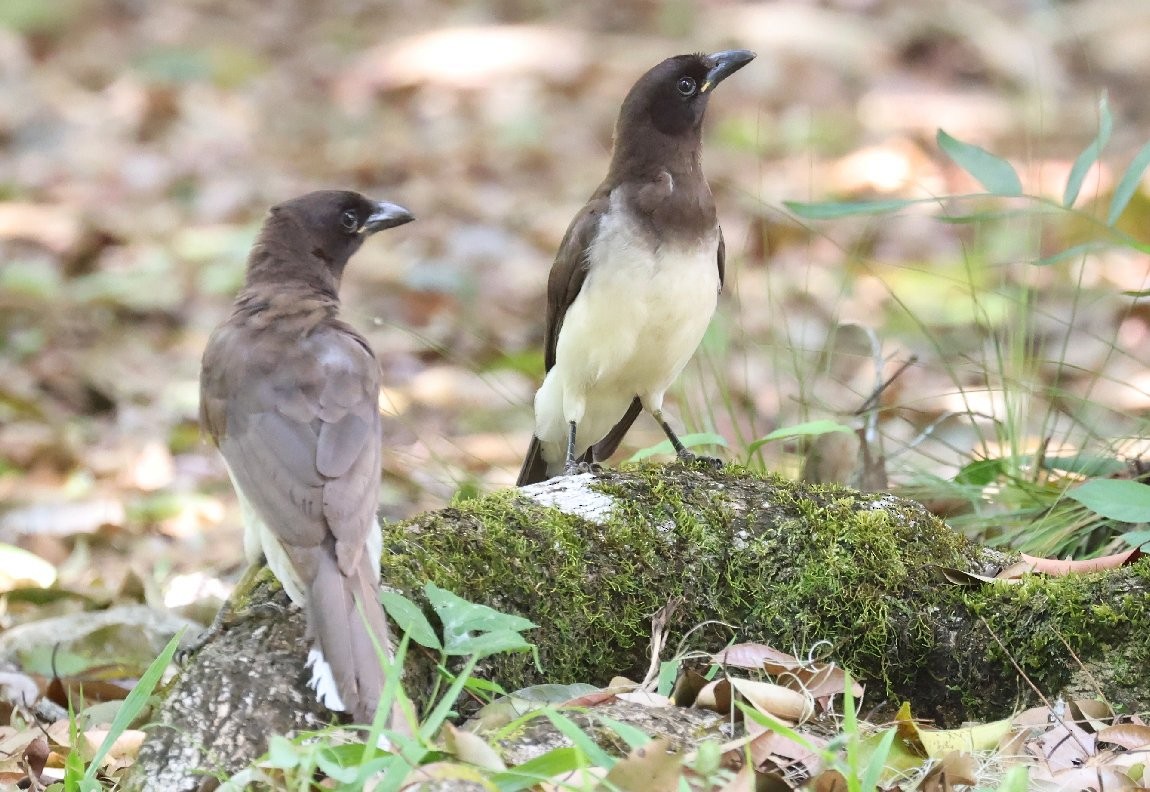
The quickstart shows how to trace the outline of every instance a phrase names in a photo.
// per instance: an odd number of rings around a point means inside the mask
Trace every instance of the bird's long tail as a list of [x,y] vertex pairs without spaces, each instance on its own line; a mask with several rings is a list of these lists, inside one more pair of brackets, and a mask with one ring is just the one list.
[[[362,554],[352,574],[346,576],[340,569],[333,553],[322,553],[309,593],[309,630],[316,642],[308,656],[313,675],[310,683],[321,702],[330,709],[349,712],[357,723],[371,723],[379,706],[385,680],[380,652],[390,657],[392,649],[386,618],[378,599],[378,589],[368,552]],[[395,708],[389,724],[393,728],[403,728],[401,711]]]
[[542,445],[538,437],[533,436],[516,483],[518,487],[545,481],[550,478],[547,464],[543,457]]

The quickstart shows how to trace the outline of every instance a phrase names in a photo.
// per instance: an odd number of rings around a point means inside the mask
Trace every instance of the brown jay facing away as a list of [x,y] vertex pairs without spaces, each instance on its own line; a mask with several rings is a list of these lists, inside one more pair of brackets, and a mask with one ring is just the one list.
[[733,50],[709,54],[681,55],[664,60],[641,77],[624,99],[616,125],[612,158],[606,178],[571,223],[561,244],[548,279],[545,352],[546,376],[535,398],[535,432],[516,484],[521,486],[585,469],[612,454],[640,412],[646,408],[659,423],[681,459],[693,460],[662,415],[663,396],[698,347],[715,309],[724,274],[724,244],[711,193],[701,168],[701,128],[708,100],[715,86],[756,57],[750,50]]
[[246,281],[229,319],[213,332],[203,357],[201,380],[201,423],[223,455],[244,512],[246,554],[253,565],[263,556],[293,602],[306,610],[309,636],[315,640],[308,659],[318,699],[330,709],[349,712],[357,722],[370,722],[378,706],[384,680],[378,651],[390,651],[387,623],[378,598],[382,538],[376,515],[381,473],[380,369],[364,337],[338,317],[340,280],[347,262],[370,234],[412,221],[412,214],[396,204],[374,202],[352,191],[318,191],[274,206],[248,259]]

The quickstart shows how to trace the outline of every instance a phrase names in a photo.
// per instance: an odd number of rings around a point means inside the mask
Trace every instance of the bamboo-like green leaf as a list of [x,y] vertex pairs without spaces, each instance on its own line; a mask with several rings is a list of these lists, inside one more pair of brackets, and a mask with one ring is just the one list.
[[1112,197],[1107,219],[1107,224],[1113,226],[1124,211],[1140,185],[1144,173],[1150,165],[1150,142],[1148,142],[1137,153],[1124,173],[1117,186]]
[[1004,159],[978,146],[960,141],[939,128],[936,138],[939,147],[961,168],[970,174],[991,194],[1001,196],[1018,196],[1022,194],[1021,182],[1014,168]]
[[1076,245],[1054,254],[1036,260],[1031,263],[1036,266],[1049,266],[1067,260],[1079,259],[1089,253],[1109,247],[1106,243],[1099,241],[1094,241]]
[[821,419],[779,428],[762,437],[755,440],[748,444],[747,451],[748,455],[752,454],[766,443],[793,437],[806,436],[815,436],[833,432],[843,432],[850,433],[856,431],[851,427],[831,420]]
[[846,202],[807,202],[785,201],[784,205],[797,216],[805,219],[814,220],[834,219],[857,215],[880,215],[892,213],[912,205],[927,202],[936,202],[936,199],[893,199],[889,200]]
[[[715,433],[708,432],[685,434],[679,438],[686,449],[712,445],[726,448],[728,444],[724,437]],[[636,451],[627,461],[632,462],[637,462],[655,455],[670,455],[676,452],[668,439],[654,445]]]
[[1079,155],[1076,159],[1069,174],[1062,202],[1065,207],[1070,208],[1077,200],[1083,182],[1089,170],[1098,160],[1102,151],[1108,143],[1112,132],[1113,120],[1108,105],[1107,96],[1104,91],[1099,102],[1099,129],[1095,138]]

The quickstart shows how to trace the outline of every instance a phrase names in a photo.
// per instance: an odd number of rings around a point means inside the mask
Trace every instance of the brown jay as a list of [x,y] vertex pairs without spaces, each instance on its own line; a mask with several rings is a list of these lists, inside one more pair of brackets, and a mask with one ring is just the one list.
[[520,486],[585,469],[612,454],[642,409],[648,411],[661,426],[681,460],[693,460],[662,414],[663,396],[697,348],[713,314],[724,278],[724,243],[713,199],[701,168],[701,130],[707,103],[716,85],[756,57],[747,49],[671,57],[652,68],[635,83],[623,102],[615,127],[613,154],[606,178],[569,225],[550,272],[547,289],[545,360],[547,374],[535,398],[535,432],[516,484]]
[[244,511],[246,555],[254,565],[263,556],[292,601],[306,611],[309,637],[313,642],[308,661],[317,698],[330,709],[349,712],[359,723],[372,721],[385,682],[378,652],[390,652],[387,622],[379,601],[381,534],[376,515],[381,473],[380,368],[364,337],[340,318],[339,285],[346,264],[370,234],[414,220],[405,208],[346,191],[319,191],[273,206],[248,259],[245,284],[235,301],[231,317],[213,332],[203,356],[201,379],[201,423],[222,454]]

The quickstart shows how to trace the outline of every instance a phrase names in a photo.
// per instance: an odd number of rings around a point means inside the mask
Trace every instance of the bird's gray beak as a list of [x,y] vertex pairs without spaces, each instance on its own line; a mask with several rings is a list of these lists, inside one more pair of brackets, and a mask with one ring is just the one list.
[[757,56],[754,52],[747,50],[726,50],[707,55],[707,59],[714,64],[708,72],[699,93],[708,93],[723,80],[744,66]]
[[381,230],[392,228],[405,224],[414,220],[414,216],[405,208],[396,204],[388,202],[378,202],[375,210],[367,219],[360,230],[360,234],[371,234]]

